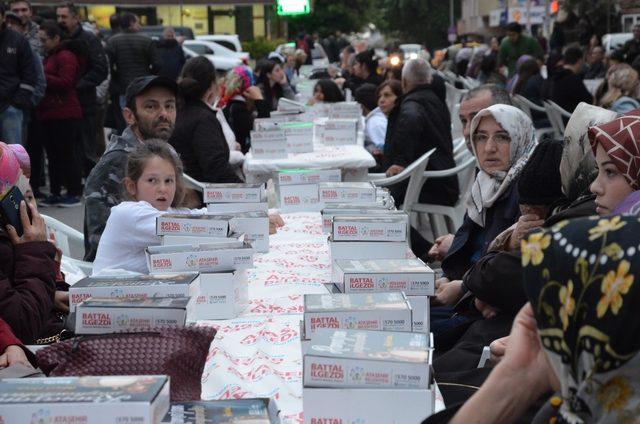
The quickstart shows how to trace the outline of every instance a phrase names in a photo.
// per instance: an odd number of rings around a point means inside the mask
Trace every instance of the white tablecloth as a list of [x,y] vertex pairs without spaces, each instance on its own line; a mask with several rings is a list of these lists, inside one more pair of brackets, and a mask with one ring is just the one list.
[[[277,234],[270,237],[270,251],[266,254],[255,254],[255,268],[248,271],[250,305],[239,318],[221,321],[199,321],[198,325],[215,326],[218,332],[210,348],[202,379],[202,398],[206,400],[213,399],[232,399],[254,397],[273,397],[280,408],[283,423],[303,423],[302,382],[302,359],[299,329],[299,324],[302,318],[304,294],[327,293],[324,284],[331,281],[331,270],[326,239],[321,230],[320,213],[283,214],[286,225]],[[436,410],[442,409],[443,404],[440,398],[436,403]]]
[[328,146],[317,144],[314,151],[309,153],[289,154],[286,159],[255,159],[251,152],[247,153],[243,167],[244,172],[248,182],[256,183],[265,182],[272,176],[273,172],[286,169],[311,168],[338,169],[354,170],[363,169],[365,170],[376,165],[375,159],[364,147],[357,145],[335,146]]

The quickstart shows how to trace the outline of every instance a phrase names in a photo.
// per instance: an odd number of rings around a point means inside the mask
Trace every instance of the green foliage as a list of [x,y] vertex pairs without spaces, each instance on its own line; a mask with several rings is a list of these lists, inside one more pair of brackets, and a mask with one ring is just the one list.
[[274,51],[279,44],[287,43],[287,41],[283,39],[268,40],[263,37],[258,37],[251,41],[245,41],[241,42],[243,50],[249,53],[251,58],[256,60],[267,56],[270,52]]
[[289,28],[289,34],[293,37],[304,30],[310,33],[317,31],[324,37],[338,30],[348,33],[361,31],[365,25],[372,21],[374,11],[372,7],[376,0],[315,0],[312,4],[312,12],[308,15],[295,16],[283,18],[288,22]]

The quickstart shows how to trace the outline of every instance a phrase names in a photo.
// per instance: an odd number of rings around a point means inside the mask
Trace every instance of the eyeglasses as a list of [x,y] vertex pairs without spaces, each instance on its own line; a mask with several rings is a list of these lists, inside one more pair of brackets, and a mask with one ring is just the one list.
[[508,133],[504,132],[498,132],[492,135],[484,133],[477,133],[473,135],[472,140],[475,144],[486,144],[491,138],[497,145],[505,145],[511,143],[511,138]]

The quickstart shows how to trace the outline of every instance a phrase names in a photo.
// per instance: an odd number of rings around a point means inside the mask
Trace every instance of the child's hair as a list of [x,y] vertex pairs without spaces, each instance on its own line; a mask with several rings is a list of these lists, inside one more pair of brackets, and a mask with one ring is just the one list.
[[[146,141],[129,154],[126,169],[126,178],[136,183],[143,173],[148,161],[155,156],[159,157],[171,163],[175,171],[176,177],[176,189],[173,201],[171,207],[178,207],[182,202],[185,195],[185,188],[183,180],[183,165],[178,155],[167,142],[159,139],[151,139]],[[127,190],[125,188],[125,197],[133,200]]]

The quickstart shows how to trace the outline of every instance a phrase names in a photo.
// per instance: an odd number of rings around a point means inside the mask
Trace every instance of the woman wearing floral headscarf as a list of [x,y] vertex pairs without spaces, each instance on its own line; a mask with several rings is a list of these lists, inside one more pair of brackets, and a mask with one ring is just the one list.
[[261,90],[254,83],[254,76],[249,68],[240,66],[235,68],[228,72],[220,89],[221,94],[218,102],[217,107],[223,110],[227,122],[235,134],[236,141],[241,145],[241,151],[246,154],[250,147],[250,131],[252,130],[254,121],[253,112],[254,109],[258,111],[258,116],[269,116],[269,105],[263,98]]
[[[35,203],[22,202],[20,206],[20,214],[24,231],[20,237],[12,226],[0,226],[0,318],[8,323],[17,337],[26,344],[33,344],[38,339],[60,333],[63,324],[53,318],[56,295],[56,247],[47,240],[46,227],[43,219],[38,212]],[[28,188],[28,176],[30,172],[29,159],[23,147],[19,145],[10,145],[0,142],[0,200],[15,186],[24,194]],[[27,207],[31,212],[31,220],[27,214]]]
[[546,422],[567,423],[635,423],[640,412],[639,394],[640,390],[640,328],[637,324],[637,312],[640,307],[640,286],[636,281],[640,272],[640,263],[635,258],[640,227],[637,217],[614,217],[601,219],[594,217],[561,222],[550,229],[530,234],[522,246],[525,288],[530,302],[520,312],[516,318],[505,355],[483,386],[458,413],[451,423],[476,422],[513,422],[537,398],[553,389],[559,391],[560,396],[551,399],[547,414],[553,417]]
[[437,289],[435,301],[440,304],[453,305],[465,292],[461,279],[465,272],[483,255],[494,238],[517,221],[520,214],[517,192],[517,180],[531,153],[537,144],[534,128],[530,118],[517,108],[507,105],[497,104],[481,111],[474,117],[471,126],[471,138],[473,151],[478,161],[479,170],[467,201],[467,212],[463,224],[457,232],[442,265],[444,277],[436,282]]

